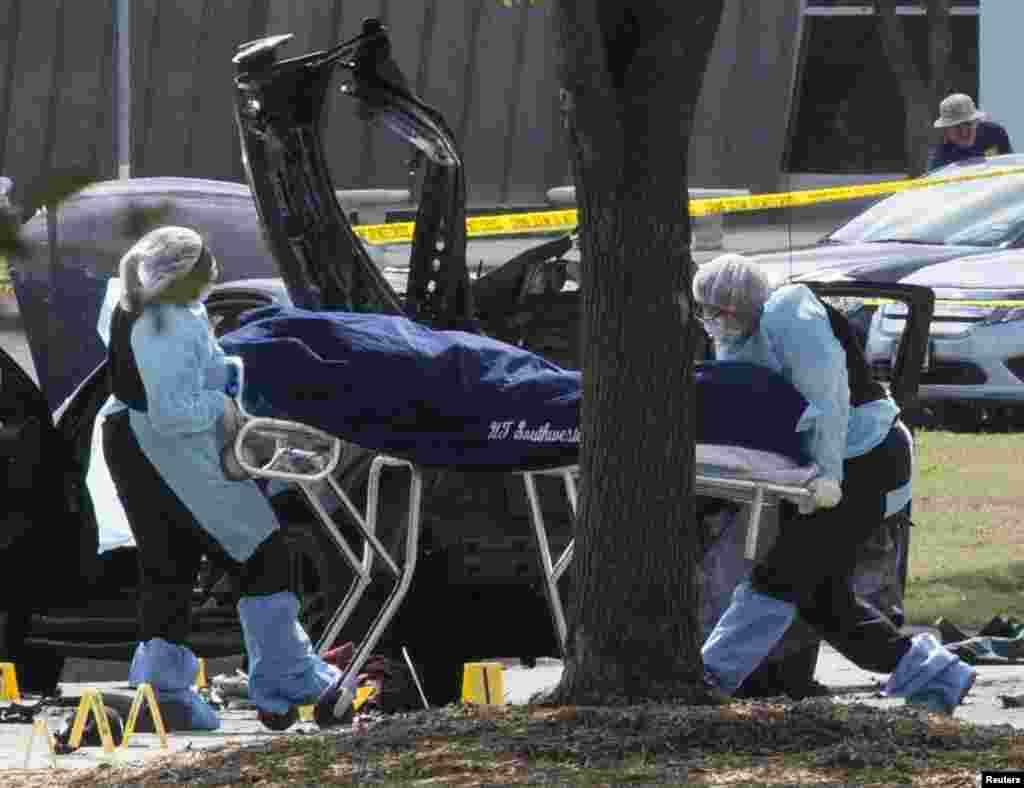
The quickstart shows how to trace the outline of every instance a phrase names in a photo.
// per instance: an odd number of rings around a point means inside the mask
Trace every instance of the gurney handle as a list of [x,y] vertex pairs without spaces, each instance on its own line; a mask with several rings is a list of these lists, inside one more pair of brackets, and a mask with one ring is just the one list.
[[[328,433],[302,423],[263,417],[254,417],[245,422],[236,436],[234,450],[239,464],[250,476],[296,482],[316,482],[330,476],[336,469],[341,457],[341,441]],[[320,458],[324,453],[286,445],[290,441],[296,442],[312,439],[325,444],[329,451],[326,461],[319,470],[308,472],[288,471],[275,469],[274,465],[289,454],[303,458]],[[255,464],[249,461],[243,448],[246,438],[254,433],[274,439],[276,447],[271,459],[261,464]]]
[[[254,416],[246,410],[244,403],[245,385],[245,372],[243,359],[237,356],[225,356],[225,364],[234,371],[234,381],[229,378],[226,393],[233,398],[243,419],[243,424],[235,438],[233,449],[239,465],[249,476],[295,482],[313,482],[322,480],[335,471],[341,456],[341,441],[337,437],[309,425],[288,420]],[[323,457],[323,452],[299,448],[294,444],[311,439],[329,448],[329,453],[322,468],[312,472],[302,472],[278,470],[274,466],[287,456],[310,459]],[[275,451],[267,462],[257,465],[249,460],[243,448],[245,440],[254,433],[275,443]]]

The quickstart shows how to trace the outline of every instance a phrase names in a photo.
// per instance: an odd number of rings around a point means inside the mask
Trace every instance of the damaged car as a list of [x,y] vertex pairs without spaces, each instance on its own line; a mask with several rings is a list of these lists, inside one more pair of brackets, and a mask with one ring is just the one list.
[[[44,566],[61,580],[7,610],[0,652],[15,660],[26,689],[54,693],[63,660],[70,656],[129,660],[136,644],[134,547],[109,524],[117,516],[110,486],[97,479],[96,415],[110,393],[104,347],[96,325],[121,253],[141,234],[136,223],[123,221],[140,207],[159,212],[161,222],[194,226],[215,247],[223,279],[205,302],[217,335],[228,335],[256,308],[282,304],[313,310],[403,315],[432,328],[479,332],[534,351],[567,368],[579,368],[580,289],[567,281],[572,234],[544,241],[482,276],[474,277],[466,266],[465,183],[459,145],[441,114],[413,94],[391,56],[386,28],[370,19],[359,36],[335,48],[286,59],[280,54],[291,36],[268,37],[242,46],[236,54],[235,105],[248,185],[174,178],[100,183],[85,189],[51,212],[36,215],[23,227],[29,253],[13,262],[12,276],[40,385],[5,354],[0,354],[0,457],[4,457],[7,509],[6,550],[23,566]],[[407,597],[376,647],[388,653],[410,652],[430,704],[457,700],[463,662],[498,656],[532,660],[561,654],[544,578],[538,568],[531,505],[543,508],[554,555],[571,543],[573,514],[558,479],[541,480],[535,499],[517,474],[428,468],[424,475],[419,564]],[[418,151],[421,172],[415,230],[403,282],[387,276],[352,227],[326,165],[321,119],[340,72],[342,91],[365,121],[385,124]],[[319,495],[286,483],[267,483],[265,488],[288,538],[293,589],[302,602],[301,619],[314,640],[328,632],[354,577],[321,517]],[[194,588],[195,628],[187,643],[201,657],[243,654],[233,579],[204,566]],[[815,287],[825,297],[893,297],[907,303],[911,317],[891,383],[900,403],[914,400],[932,300],[924,288],[842,283]],[[887,611],[900,614],[909,540],[909,520],[889,523],[862,563]],[[818,649],[815,635],[796,629],[759,680],[763,694],[808,693]],[[349,443],[331,477],[360,509],[365,507],[374,452]],[[408,501],[402,488],[381,490],[377,538],[386,547],[400,546]],[[347,618],[342,638],[357,641],[373,622],[371,606],[360,606]],[[708,548],[722,532],[722,506],[704,500]],[[345,540],[359,538],[349,512],[342,506],[333,509]],[[374,581],[363,593],[369,601],[392,593],[388,583]],[[745,507],[730,506],[732,522],[743,521]],[[571,593],[568,574],[557,583],[564,596]],[[719,584],[715,598],[732,591]]]

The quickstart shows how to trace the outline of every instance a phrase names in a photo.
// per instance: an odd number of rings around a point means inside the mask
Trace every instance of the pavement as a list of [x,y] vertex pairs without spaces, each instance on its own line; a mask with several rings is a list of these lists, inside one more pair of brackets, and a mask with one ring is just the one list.
[[[161,749],[157,734],[133,734],[127,746],[108,756],[101,747],[83,747],[71,754],[52,757],[39,737],[28,750],[33,726],[26,724],[0,724],[0,784],[3,770],[33,768],[85,769],[105,764],[140,765],[169,753],[216,748],[229,744],[264,741],[274,737],[294,735],[315,730],[313,723],[298,723],[286,732],[273,734],[264,729],[251,710],[234,710],[221,713],[222,728],[215,732],[182,732],[168,734],[168,750]],[[977,724],[1004,724],[1024,730],[1024,708],[1004,708],[1000,697],[1024,695],[1024,666],[981,666],[975,687],[955,715],[957,719]],[[821,650],[815,678],[832,689],[836,703],[860,703],[883,708],[897,706],[903,702],[879,697],[880,677],[858,668],[827,645]],[[541,659],[533,669],[509,662],[504,671],[505,699],[509,704],[524,704],[536,693],[556,686],[563,668],[557,659]],[[61,683],[66,697],[77,697],[90,688],[105,693],[126,693],[127,664],[119,664],[120,680],[83,680]],[[67,667],[81,679],[90,673],[90,666],[80,659]],[[56,731],[64,724],[63,716],[47,719],[50,729]],[[106,663],[93,672],[108,674],[113,665]],[[10,704],[0,703],[0,709]]]
[[[841,222],[843,215],[835,211],[789,225],[785,220],[776,222],[727,220],[723,249],[694,252],[697,263],[702,263],[725,251],[747,252],[777,250],[811,244]],[[979,677],[970,696],[955,716],[978,724],[1005,724],[1024,730],[1024,709],[1004,708],[1000,697],[1024,695],[1024,666],[987,666],[979,668]],[[901,702],[878,697],[879,677],[858,668],[826,645],[820,655],[815,678],[835,691],[837,702],[889,707]],[[225,711],[221,730],[213,733],[171,733],[168,749],[175,752],[193,749],[217,748],[229,742],[256,741],[310,728],[313,724],[299,724],[286,733],[268,733],[258,722],[253,711]],[[127,664],[88,660],[68,660],[61,686],[66,697],[78,696],[87,688],[107,692],[126,692]],[[100,747],[85,747],[72,754],[56,757],[58,768],[78,769],[92,767],[105,762],[140,763],[165,754],[155,734],[135,734],[127,747],[108,757]],[[26,752],[32,727],[24,724],[0,724],[0,770],[52,766],[44,744],[36,740],[30,753]],[[532,670],[512,663],[505,670],[506,702],[523,704],[535,693],[556,684],[563,668],[557,660],[542,660]],[[34,376],[34,369],[25,342],[15,302],[0,300],[0,347],[16,358]],[[473,267],[480,261],[488,268],[496,260],[507,259],[529,244],[520,239],[470,243],[468,258]],[[209,676],[224,672],[230,673],[238,664],[229,660],[212,662],[206,669]],[[404,252],[400,248],[385,249],[385,254],[398,260]],[[49,725],[56,730],[61,720],[51,719]]]

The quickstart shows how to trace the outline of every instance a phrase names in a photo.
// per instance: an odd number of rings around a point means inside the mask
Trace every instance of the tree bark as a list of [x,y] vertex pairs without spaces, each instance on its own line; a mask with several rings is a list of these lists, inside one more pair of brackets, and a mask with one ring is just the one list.
[[952,33],[950,13],[951,0],[926,0],[927,19],[929,28],[929,57],[931,86],[936,111],[939,101],[951,92],[948,74],[949,61],[952,50]]
[[558,0],[566,127],[573,164],[581,227],[583,295],[582,497],[577,524],[566,667],[554,698],[562,702],[605,703],[618,699],[674,698],[691,701],[707,699],[700,653],[699,588],[696,576],[698,540],[693,497],[694,462],[693,355],[699,330],[691,316],[692,267],[686,172],[687,151],[701,82],[722,13],[723,0],[623,2],[616,0]]
[[905,104],[905,147],[909,174],[914,177],[925,172],[930,148],[938,140],[932,125],[940,101],[948,94],[948,65],[951,48],[950,0],[924,0],[928,30],[928,70],[922,70],[915,61],[912,49],[896,11],[897,0],[874,0],[874,6],[879,19],[879,32],[887,59],[896,77]]

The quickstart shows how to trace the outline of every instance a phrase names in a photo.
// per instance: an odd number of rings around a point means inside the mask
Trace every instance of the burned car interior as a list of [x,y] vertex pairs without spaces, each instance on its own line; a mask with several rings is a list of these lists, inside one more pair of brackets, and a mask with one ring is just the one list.
[[[466,264],[466,182],[459,145],[442,115],[412,93],[392,57],[386,28],[376,20],[367,20],[358,36],[331,49],[283,59],[279,56],[291,35],[267,37],[241,46],[235,56],[235,113],[246,174],[259,219],[291,305],[305,310],[402,316],[435,330],[455,329],[480,334],[531,350],[567,369],[579,368],[580,290],[562,288],[564,277],[546,275],[562,269],[575,244],[574,233],[543,241],[482,276],[474,277]],[[321,437],[330,459],[305,472],[245,456],[249,468],[268,492],[290,542],[295,589],[303,603],[302,620],[321,649],[346,639],[362,644],[362,659],[373,649],[392,650],[409,646],[431,704],[457,700],[462,663],[498,655],[533,659],[560,654],[575,508],[575,479],[565,469],[527,474],[410,467],[333,435],[314,435],[315,427],[267,425],[254,416],[235,448],[274,427],[282,457]],[[129,660],[136,642],[131,551],[96,557],[96,510],[83,487],[93,422],[110,389],[102,363],[78,387],[53,421],[46,399],[13,360],[2,354],[0,361],[0,457],[5,461],[5,494],[30,495],[23,521],[52,524],[3,547],[39,557],[69,580],[18,613],[19,664],[39,664],[38,675],[26,674],[28,688],[52,692],[66,656]],[[340,73],[340,91],[366,122],[381,123],[410,144],[421,167],[417,214],[404,293],[389,285],[341,208],[324,153],[323,111]],[[935,296],[925,287],[857,282],[807,284],[825,299],[892,299],[907,304],[908,320],[889,387],[904,409],[914,404]],[[232,578],[209,571],[197,578],[194,600],[196,629],[188,642],[200,657],[243,654]],[[237,330],[249,310],[275,303],[278,297],[263,288],[226,282],[206,302],[220,336]],[[707,499],[725,495],[744,510],[776,507],[785,495],[729,483],[703,487]],[[42,472],[30,477],[26,446],[56,460],[65,493],[40,511]],[[900,606],[910,535],[903,522],[882,559],[898,564],[892,606]],[[55,552],[50,530],[56,521],[65,535]],[[4,517],[12,522],[21,515],[12,507]],[[371,564],[390,570],[372,575]]]

